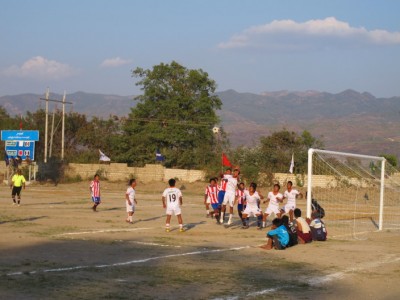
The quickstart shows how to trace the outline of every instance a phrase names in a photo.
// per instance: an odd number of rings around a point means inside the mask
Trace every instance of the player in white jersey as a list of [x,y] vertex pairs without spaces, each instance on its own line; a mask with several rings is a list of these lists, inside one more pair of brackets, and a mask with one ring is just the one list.
[[126,221],[127,222],[131,224],[133,224],[133,215],[135,211],[135,206],[137,203],[137,201],[135,195],[136,194],[135,190],[136,184],[136,180],[134,179],[130,179],[129,184],[129,186],[125,194],[126,204],[126,210],[128,215]]
[[237,190],[238,181],[240,172],[238,169],[234,169],[232,177],[225,179],[227,180],[226,189],[226,190],[222,204],[222,209],[220,219],[220,221],[221,225],[224,221],[224,215],[226,211],[226,207],[229,202],[230,210],[230,214],[229,219],[227,224],[230,225],[232,224],[233,210],[235,202],[236,188]]
[[293,212],[296,207],[296,200],[298,196],[303,197],[302,193],[301,193],[297,190],[292,188],[293,184],[292,181],[288,181],[287,185],[287,189],[284,193],[283,195],[283,199],[287,199],[287,202],[282,209],[282,213],[288,214],[289,213],[290,222],[292,222],[294,218]]
[[273,191],[268,193],[267,200],[263,201],[263,203],[269,202],[269,204],[263,216],[263,225],[261,226],[265,227],[267,217],[273,213],[274,213],[277,218],[281,218],[281,212],[279,208],[279,203],[283,201],[283,195],[279,192],[280,188],[280,184],[274,184],[273,189]]
[[264,196],[260,194],[256,191],[257,187],[257,183],[251,183],[249,187],[249,189],[244,191],[244,199],[246,202],[246,207],[242,214],[242,218],[244,223],[245,221],[243,228],[245,229],[249,228],[249,221],[248,217],[252,216],[257,217],[258,228],[262,229],[261,228],[262,211],[259,207],[260,200],[265,198],[264,197]]
[[166,212],[167,216],[166,221],[166,232],[170,232],[170,223],[172,212],[177,216],[180,230],[180,232],[184,232],[183,223],[181,213],[181,209],[180,207],[183,203],[183,199],[181,191],[175,187],[176,181],[175,179],[171,179],[167,182],[169,183],[169,188],[165,189],[162,195],[163,208],[166,208]]

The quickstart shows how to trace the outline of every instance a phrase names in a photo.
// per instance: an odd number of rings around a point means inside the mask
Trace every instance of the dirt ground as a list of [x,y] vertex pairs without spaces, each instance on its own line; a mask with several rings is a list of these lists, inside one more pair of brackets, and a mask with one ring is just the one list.
[[340,240],[336,239],[297,246],[281,251],[274,250],[268,251],[259,248],[265,241],[265,230],[259,232],[254,225],[246,230],[241,229],[235,212],[235,225],[228,228],[215,224],[214,220],[205,217],[205,210],[202,203],[204,183],[184,184],[182,191],[184,195],[183,218],[187,231],[179,233],[176,217],[172,219],[173,230],[167,234],[164,230],[165,216],[161,203],[161,192],[166,187],[164,183],[139,184],[137,188],[138,203],[133,225],[125,223],[125,183],[113,183],[102,181],[102,203],[97,214],[91,210],[88,182],[57,185],[30,184],[23,192],[21,207],[12,205],[10,188],[0,185],[0,299],[254,299],[400,299],[400,231],[370,233],[364,240]]

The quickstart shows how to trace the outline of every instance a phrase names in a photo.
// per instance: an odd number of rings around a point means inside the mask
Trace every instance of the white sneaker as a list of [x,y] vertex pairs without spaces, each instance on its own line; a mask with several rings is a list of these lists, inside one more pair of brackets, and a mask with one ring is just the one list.
[[232,221],[230,219],[227,224],[227,225],[231,225],[232,223]]

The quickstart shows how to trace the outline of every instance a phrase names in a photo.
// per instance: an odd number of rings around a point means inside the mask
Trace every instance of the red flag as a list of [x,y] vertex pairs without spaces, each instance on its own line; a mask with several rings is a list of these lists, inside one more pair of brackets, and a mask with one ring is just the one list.
[[232,165],[228,158],[227,157],[223,152],[222,154],[222,165],[225,166],[232,167]]

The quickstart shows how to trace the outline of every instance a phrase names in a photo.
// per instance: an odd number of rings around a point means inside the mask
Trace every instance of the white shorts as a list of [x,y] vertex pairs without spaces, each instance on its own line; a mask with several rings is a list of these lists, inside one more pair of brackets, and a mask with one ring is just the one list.
[[235,193],[230,193],[226,192],[224,198],[222,205],[227,205],[229,202],[230,207],[233,207],[234,206],[235,198]]
[[206,202],[206,204],[211,204],[211,200],[210,197],[207,197]]
[[127,200],[126,202],[126,211],[129,212],[135,212],[135,205],[134,201],[130,206]]
[[261,209],[256,206],[246,206],[245,210],[242,213],[247,215],[248,217],[255,216],[262,214],[262,213]]
[[289,213],[290,210],[293,210],[293,212],[296,207],[296,205],[292,203],[288,203],[281,209],[284,210],[286,214]]
[[279,210],[279,206],[273,205],[269,205],[266,210],[265,213],[269,215],[272,215],[270,214],[275,213],[275,215],[279,214],[282,212]]
[[167,206],[166,214],[169,215],[175,214],[174,215],[176,216],[181,214],[181,208],[179,206],[175,206],[169,207]]

